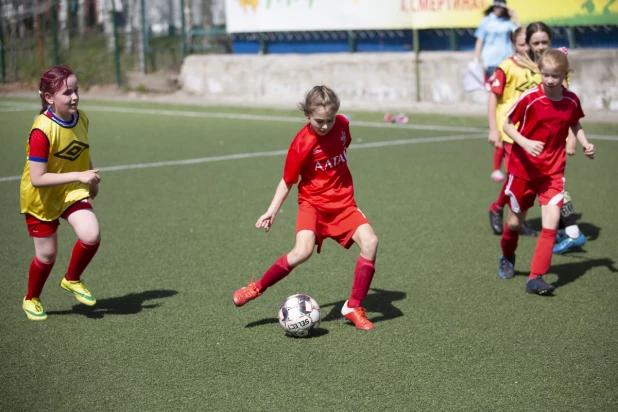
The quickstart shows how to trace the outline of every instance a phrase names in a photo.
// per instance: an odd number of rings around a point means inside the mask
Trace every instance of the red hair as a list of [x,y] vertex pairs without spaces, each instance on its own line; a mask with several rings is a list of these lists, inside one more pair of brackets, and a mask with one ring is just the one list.
[[58,65],[52,67],[43,73],[40,80],[39,90],[42,106],[41,114],[47,110],[48,104],[45,98],[45,93],[56,94],[66,82],[68,77],[75,74],[70,68],[65,65]]

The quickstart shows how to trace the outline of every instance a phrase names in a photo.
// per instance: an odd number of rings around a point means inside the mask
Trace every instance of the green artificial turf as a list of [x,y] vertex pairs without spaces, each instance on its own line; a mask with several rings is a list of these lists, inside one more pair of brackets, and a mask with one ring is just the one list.
[[[497,278],[499,239],[488,227],[487,209],[501,187],[489,179],[493,154],[484,137],[484,119],[433,115],[412,115],[408,128],[381,126],[378,113],[352,113],[351,129],[354,140],[348,155],[359,206],[371,221],[380,240],[376,274],[365,306],[376,327],[372,332],[357,331],[340,316],[341,305],[349,296],[358,249],[345,250],[329,239],[321,251],[256,300],[239,309],[232,304],[231,293],[262,273],[294,244],[296,188],[289,197],[269,234],[252,226],[268,206],[282,174],[284,155],[270,152],[285,151],[304,120],[298,111],[188,107],[118,102],[82,102],[90,120],[90,147],[95,166],[121,169],[101,171],[100,195],[93,202],[102,230],[101,248],[82,278],[98,300],[94,308],[85,307],[58,286],[76,238],[69,224],[61,221],[58,259],[41,297],[49,318],[43,322],[28,321],[21,308],[33,246],[19,209],[19,179],[0,180],[0,279],[0,410],[90,411],[290,411],[614,411],[618,409],[618,220],[615,215],[618,147],[617,124],[583,124],[589,135],[606,135],[614,140],[589,139],[597,145],[597,158],[590,162],[581,151],[568,159],[566,179],[587,243],[579,250],[554,258],[547,279],[558,287],[553,298],[528,295],[523,291],[536,239],[520,237],[515,279],[508,281]],[[22,174],[25,142],[36,110],[36,101],[15,100],[15,106],[32,103],[33,110],[6,111],[12,102],[5,100],[0,108],[1,132],[0,179]],[[318,334],[305,340],[286,337],[275,316],[284,298],[296,293],[308,293],[322,306],[323,322]],[[186,113],[233,113],[298,118],[298,122],[186,116]],[[540,230],[540,210],[536,205],[528,215],[533,226]],[[414,129],[410,125],[437,125],[464,130]],[[151,163],[200,159],[198,163],[157,166]],[[259,157],[211,159],[217,156],[260,153]],[[435,141],[431,137],[470,136],[465,140]],[[429,138],[425,143],[400,142]],[[378,146],[395,140],[402,144]]]

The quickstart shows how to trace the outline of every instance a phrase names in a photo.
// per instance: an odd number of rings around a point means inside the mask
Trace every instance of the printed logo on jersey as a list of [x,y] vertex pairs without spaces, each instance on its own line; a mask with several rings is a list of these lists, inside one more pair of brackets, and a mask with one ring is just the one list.
[[516,87],[516,90],[520,92],[524,92],[528,90],[537,86],[538,86],[538,83],[532,79],[530,72],[526,72],[526,80],[522,83]]
[[345,150],[340,154],[330,158],[325,161],[317,161],[315,164],[315,171],[319,170],[324,171],[336,168],[343,164],[347,162],[347,153]]
[[492,87],[500,87],[500,81],[499,79],[495,79],[492,84]]
[[312,153],[313,154],[317,154],[322,153],[322,149],[318,148],[317,148],[313,150]]
[[340,138],[343,146],[345,147],[346,137],[346,135],[344,131],[343,130]]
[[69,145],[59,152],[55,153],[54,156],[71,161],[75,161],[81,154],[85,149],[89,148],[89,145],[79,141],[73,140]]

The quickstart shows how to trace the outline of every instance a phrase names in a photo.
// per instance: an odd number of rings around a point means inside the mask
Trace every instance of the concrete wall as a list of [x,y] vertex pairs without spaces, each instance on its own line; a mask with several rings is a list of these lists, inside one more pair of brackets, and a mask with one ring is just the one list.
[[[387,110],[404,110],[417,106],[416,75],[413,53],[343,53],[337,54],[294,55],[192,55],[185,59],[179,79],[180,86],[184,92],[205,98],[228,103],[237,103],[294,106],[313,85],[324,84],[333,88],[339,95],[345,108],[352,109]],[[420,56],[420,86],[421,104],[436,104],[452,106],[463,112],[485,106],[488,94],[483,91],[465,93],[462,89],[462,75],[473,55],[466,52],[423,52]],[[578,94],[585,109],[603,109],[618,112],[618,50],[574,50],[569,53],[569,59],[573,69],[571,89]]]

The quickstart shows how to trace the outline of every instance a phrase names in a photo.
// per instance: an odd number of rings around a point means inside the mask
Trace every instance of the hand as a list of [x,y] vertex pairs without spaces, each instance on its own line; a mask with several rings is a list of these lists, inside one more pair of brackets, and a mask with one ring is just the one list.
[[531,156],[535,157],[539,155],[542,151],[544,147],[544,143],[539,141],[532,140],[526,139],[526,143],[522,146]]
[[588,144],[583,146],[584,152],[584,153],[588,158],[593,159],[594,159],[595,155],[595,148],[593,144],[588,143]]
[[490,130],[488,138],[488,143],[496,148],[502,147],[502,142],[500,134],[498,130]]
[[82,183],[90,185],[94,183],[99,183],[101,179],[99,175],[98,176],[99,169],[94,169],[96,170],[89,170],[84,172],[80,172],[79,175],[78,180]]
[[91,185],[90,183],[89,191],[91,199],[93,199],[98,195],[99,191],[99,187],[98,183],[92,183]]
[[509,17],[513,19],[517,18],[517,14],[515,10],[511,8],[507,8]]
[[259,228],[264,228],[266,232],[268,232],[274,223],[275,218],[276,214],[272,212],[268,211],[266,213],[259,217],[255,225],[256,228],[261,229]]
[[576,139],[572,137],[573,138],[568,139],[566,143],[566,153],[571,156],[575,154],[576,152]]

